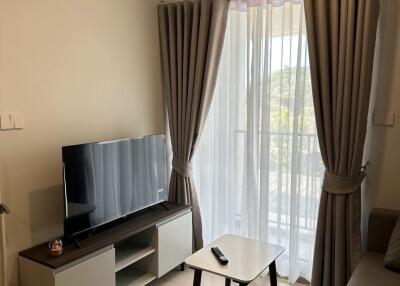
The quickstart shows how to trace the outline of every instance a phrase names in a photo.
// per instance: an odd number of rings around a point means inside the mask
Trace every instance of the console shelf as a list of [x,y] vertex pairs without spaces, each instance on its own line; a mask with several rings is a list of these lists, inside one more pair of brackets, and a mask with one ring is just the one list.
[[191,207],[189,206],[170,203],[164,203],[170,210],[166,210],[162,208],[152,209],[149,208],[138,213],[132,216],[132,218],[119,225],[80,241],[81,248],[78,248],[73,244],[64,245],[64,251],[62,256],[57,257],[53,257],[48,254],[48,244],[47,242],[32,248],[20,252],[20,256],[37,262],[48,267],[55,269],[65,266],[77,260],[78,259],[105,247],[110,244],[114,244],[140,232],[154,226],[162,221],[167,220],[191,209]]
[[144,286],[156,279],[156,276],[152,274],[138,271],[138,270],[128,267],[116,273],[116,286]]
[[101,286],[142,286],[147,285],[153,280],[162,276],[182,263],[192,252],[192,215],[190,206],[167,203],[163,204],[168,207],[155,206],[139,212],[129,217],[121,223],[104,230],[95,233],[91,236],[80,241],[80,248],[73,244],[65,244],[63,255],[56,257],[50,256],[47,242],[19,253],[20,286],[74,286],[78,285]]
[[156,249],[150,246],[146,247],[134,244],[128,241],[116,246],[115,247],[115,273],[138,261],[150,255],[156,251]]

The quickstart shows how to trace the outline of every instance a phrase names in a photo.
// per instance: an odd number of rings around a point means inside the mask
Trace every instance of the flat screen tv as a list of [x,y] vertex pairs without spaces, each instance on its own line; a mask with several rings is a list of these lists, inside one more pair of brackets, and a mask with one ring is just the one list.
[[65,209],[64,234],[66,238],[71,238],[98,227],[127,216],[133,213],[166,200],[167,196],[167,173],[166,140],[164,135],[152,135],[139,138],[133,138],[61,147],[62,152],[64,183]]

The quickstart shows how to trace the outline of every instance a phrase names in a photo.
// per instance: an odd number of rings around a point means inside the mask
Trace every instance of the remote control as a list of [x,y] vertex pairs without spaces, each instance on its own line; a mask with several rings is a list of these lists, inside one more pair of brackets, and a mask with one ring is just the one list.
[[218,247],[212,247],[211,250],[216,258],[217,258],[222,265],[224,265],[228,264],[228,260],[220,250]]

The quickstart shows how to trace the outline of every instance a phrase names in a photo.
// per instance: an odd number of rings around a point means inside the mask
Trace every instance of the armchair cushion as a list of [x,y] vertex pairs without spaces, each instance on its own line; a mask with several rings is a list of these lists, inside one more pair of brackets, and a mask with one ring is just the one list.
[[400,216],[400,211],[385,209],[381,209],[377,208],[372,210],[369,216],[368,237],[368,251],[386,253],[386,252],[390,238],[397,220]]
[[392,270],[400,272],[400,218],[397,220],[395,228],[394,228],[389,242],[384,261],[386,267]]
[[368,252],[362,257],[353,274],[347,286],[375,286],[379,285],[384,286],[396,286],[400,285],[400,274],[393,271],[389,270],[384,267],[384,254],[376,252]]

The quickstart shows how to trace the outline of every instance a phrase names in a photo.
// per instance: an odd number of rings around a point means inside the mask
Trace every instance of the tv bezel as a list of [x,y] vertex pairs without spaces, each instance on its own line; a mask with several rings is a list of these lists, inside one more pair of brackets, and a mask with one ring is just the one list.
[[[107,225],[111,226],[115,224],[119,224],[118,221],[122,220],[121,223],[126,219],[132,215],[139,212],[151,207],[162,203],[167,201],[169,188],[168,175],[168,168],[166,168],[167,176],[166,189],[166,193],[163,200],[149,204],[140,208],[118,217],[109,220],[82,230],[76,232],[66,233],[66,224],[68,217],[68,212],[67,189],[65,177],[65,164],[62,158],[63,186],[64,212],[63,231],[64,229],[64,239],[73,239],[77,237],[85,235],[85,234],[94,232],[98,229],[106,228],[107,230]],[[150,136],[161,136],[165,139],[166,153],[166,164],[168,164],[167,145],[165,133],[158,134],[153,134],[135,137],[132,137],[117,139],[78,144],[70,145],[63,145],[61,149],[68,147],[72,147],[88,145],[93,144],[101,144],[114,142],[127,140],[138,139],[144,138]]]

